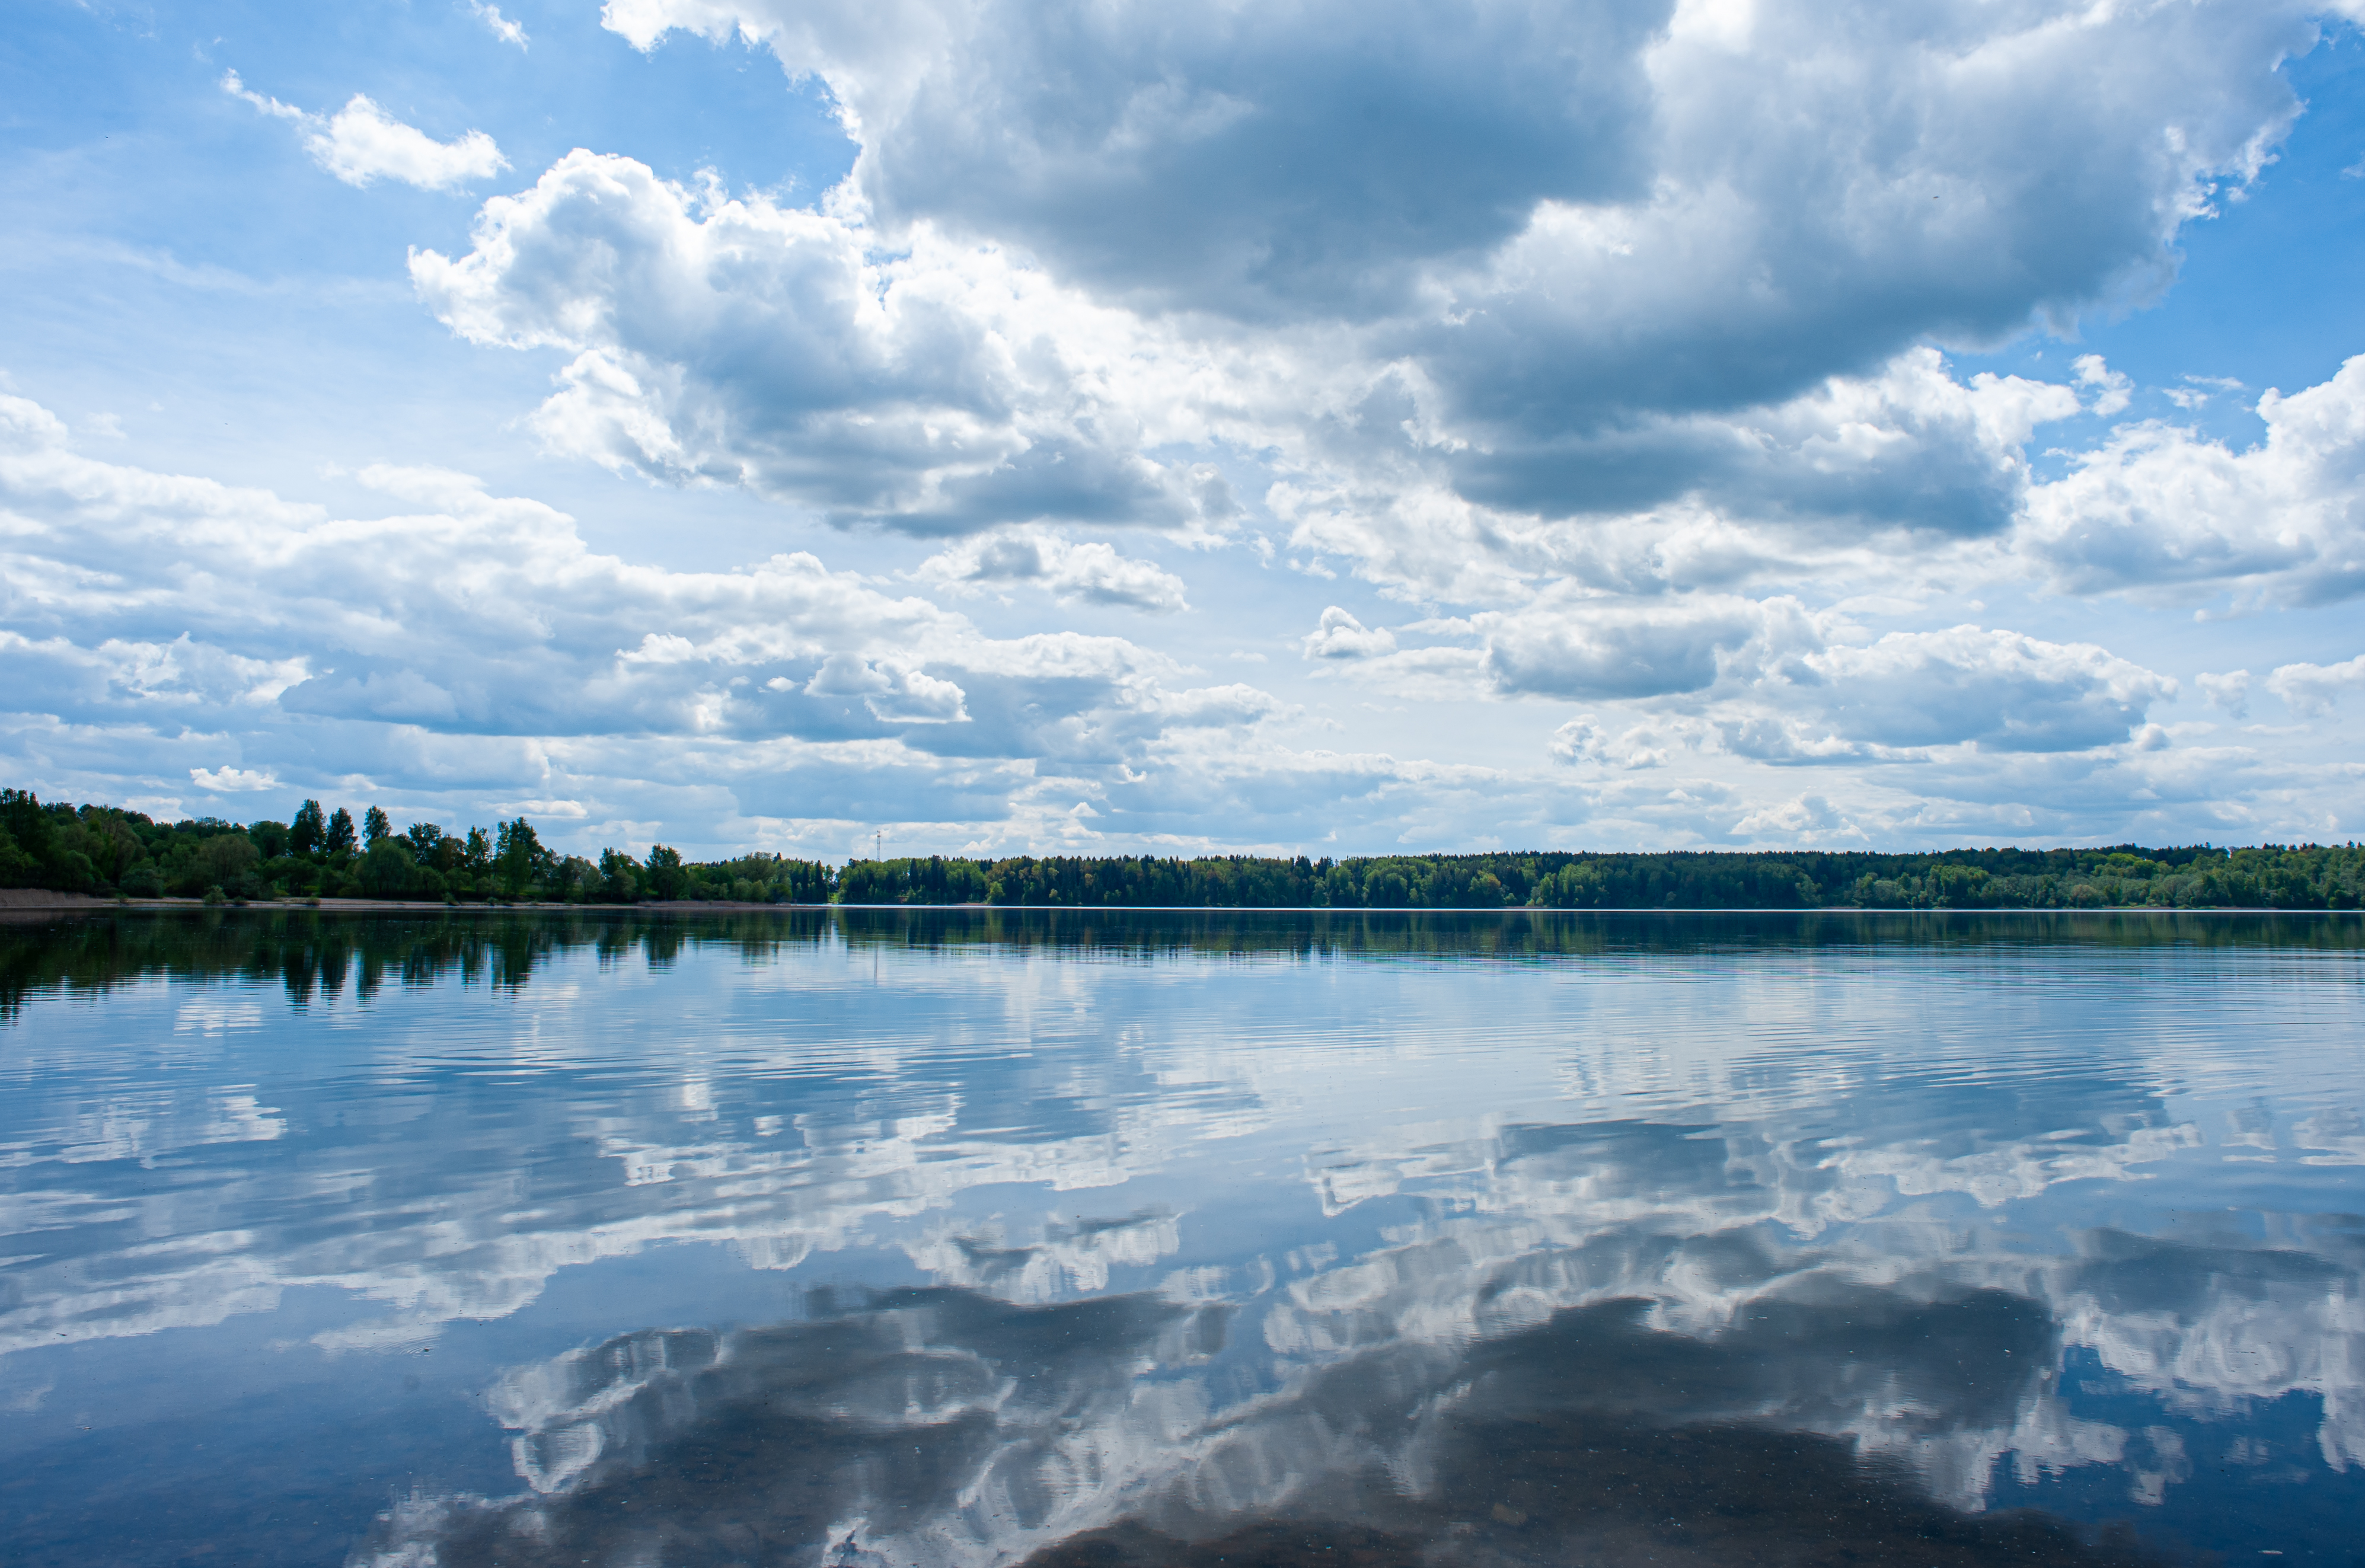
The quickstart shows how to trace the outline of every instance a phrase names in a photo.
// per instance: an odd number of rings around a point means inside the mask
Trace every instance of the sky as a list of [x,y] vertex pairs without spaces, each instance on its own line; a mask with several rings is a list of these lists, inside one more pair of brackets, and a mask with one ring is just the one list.
[[455,828],[522,814],[565,850],[971,855],[2347,842],[2365,821],[2365,0],[1593,0],[1149,5],[1122,0],[358,0],[338,6],[21,2],[0,42],[0,776],[45,798],[123,803],[157,816],[287,817],[304,798]]

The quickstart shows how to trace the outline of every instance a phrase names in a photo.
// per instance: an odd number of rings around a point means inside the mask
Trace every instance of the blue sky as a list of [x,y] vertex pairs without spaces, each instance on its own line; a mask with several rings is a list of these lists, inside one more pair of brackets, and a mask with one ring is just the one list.
[[130,801],[159,814],[286,815],[306,796],[455,825],[525,812],[564,844],[846,855],[881,830],[905,852],[1443,849],[2348,839],[2358,832],[2365,633],[2365,323],[2354,267],[2365,225],[2365,47],[2353,5],[1740,0],[1254,7],[614,0],[609,5],[106,6],[30,0],[0,39],[0,529],[1,772],[50,796]]

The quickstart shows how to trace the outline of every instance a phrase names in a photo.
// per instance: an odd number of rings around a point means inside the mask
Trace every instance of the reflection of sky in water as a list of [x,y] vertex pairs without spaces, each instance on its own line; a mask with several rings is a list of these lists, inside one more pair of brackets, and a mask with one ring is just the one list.
[[1467,1561],[1721,1561],[1811,1537],[1950,1560],[2109,1560],[2113,1542],[2016,1509],[2132,1523],[2154,1541],[2348,1562],[2365,1478],[2365,1002],[2355,927],[2313,923],[2306,946],[2234,942],[1974,941],[1636,943],[1537,957],[1347,955],[1261,936],[1156,951],[857,940],[808,920],[795,941],[548,942],[528,963],[415,951],[394,922],[333,950],[231,923],[174,958],[154,935],[42,971],[40,936],[7,934],[17,1001],[0,1055],[0,1523],[25,1562],[222,1561],[537,1562],[1126,1562],[1334,1550]]

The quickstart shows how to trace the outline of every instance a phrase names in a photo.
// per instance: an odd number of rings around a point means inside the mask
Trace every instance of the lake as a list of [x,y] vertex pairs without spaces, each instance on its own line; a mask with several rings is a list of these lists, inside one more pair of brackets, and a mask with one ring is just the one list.
[[477,912],[420,918],[259,911],[31,919],[0,932],[0,1563],[76,1564],[1900,1563],[2365,1561],[2365,924],[2356,917],[2249,914],[1661,914],[796,910],[675,917]]

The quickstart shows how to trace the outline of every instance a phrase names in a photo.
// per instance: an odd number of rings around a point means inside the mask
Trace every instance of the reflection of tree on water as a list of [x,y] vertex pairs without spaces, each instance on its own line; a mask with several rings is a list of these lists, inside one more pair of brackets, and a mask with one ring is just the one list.
[[2040,1513],[1967,1515],[1931,1500],[1900,1467],[1859,1462],[1848,1444],[1816,1429],[1875,1383],[1909,1390],[1932,1428],[2006,1422],[2051,1358],[2053,1324],[2038,1303],[1992,1290],[1932,1301],[1860,1287],[1821,1302],[1781,1301],[1711,1339],[1652,1330],[1635,1300],[1563,1310],[1535,1327],[1468,1346],[1392,1344],[1323,1367],[1283,1388],[1227,1400],[1231,1311],[1127,1295],[1033,1309],[947,1289],[893,1293],[856,1312],[718,1337],[699,1332],[633,1334],[514,1375],[493,1395],[533,1490],[507,1503],[412,1505],[387,1521],[374,1560],[444,1564],[946,1563],[1029,1559],[1043,1568],[1178,1562],[2105,1563],[2139,1561],[2130,1540],[2094,1538]]
[[1139,957],[1231,954],[1305,958],[1474,957],[1518,960],[1903,943],[1920,946],[2270,946],[2349,951],[2365,946],[2365,922],[2353,917],[2270,913],[1722,912],[1717,913],[1366,911],[881,909],[798,908],[705,912],[461,911],[441,916],[280,909],[81,914],[0,924],[0,1022],[13,1017],[27,997],[45,991],[95,991],[149,977],[284,981],[291,1001],[336,996],[350,978],[365,997],[388,981],[421,986],[448,976],[514,990],[551,957],[588,948],[605,964],[639,953],[660,969],[691,947],[723,947],[750,959],[829,943],[929,952],[981,948]]

